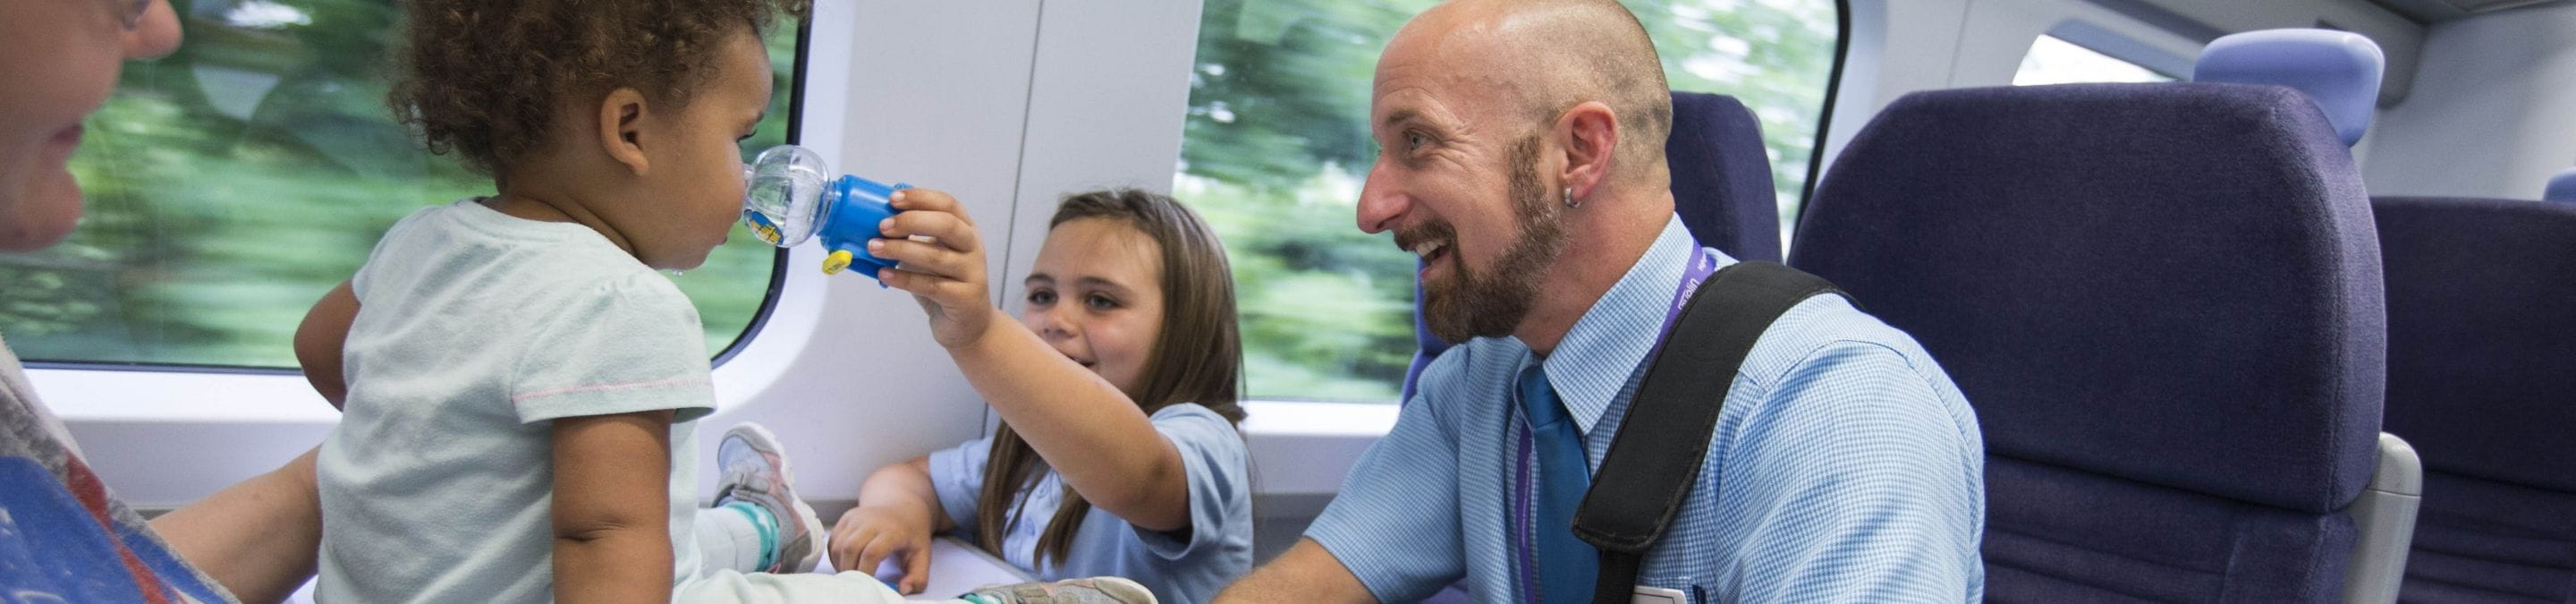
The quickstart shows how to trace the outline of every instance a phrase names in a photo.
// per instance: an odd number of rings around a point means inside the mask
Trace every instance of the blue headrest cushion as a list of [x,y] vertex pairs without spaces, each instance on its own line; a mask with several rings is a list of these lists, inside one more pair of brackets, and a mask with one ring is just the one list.
[[2389,368],[2386,428],[2419,451],[2428,470],[2576,493],[2576,447],[2567,446],[2569,428],[2576,425],[2576,408],[2568,394],[2576,391],[2576,252],[2576,205],[2521,200],[2393,197],[2373,200],[2384,253],[2388,295]]
[[2298,92],[2269,85],[2164,83],[1975,88],[1911,93],[1884,110],[1842,152],[1801,219],[1789,263],[1834,281],[1880,319],[1915,336],[1949,372],[1976,410],[1990,454],[2313,513],[2330,513],[2356,498],[2374,466],[2385,373],[2383,294],[2377,240],[2362,180],[2321,115]]
[[1756,116],[1736,98],[1722,95],[1676,91],[1672,93],[1673,117],[1665,152],[1677,211],[1688,230],[1704,245],[1714,247],[1738,259],[1777,262],[1781,256],[1776,194],[1771,165]]
[[2542,199],[2555,202],[2576,202],[2576,167],[2560,171],[2547,182]]
[[2347,147],[2359,141],[2371,122],[2383,75],[2384,57],[2376,43],[2356,33],[2318,29],[2274,29],[2239,33],[2218,38],[2206,47],[2195,66],[2194,82],[2265,84],[2287,86],[2307,94],[2325,114]]

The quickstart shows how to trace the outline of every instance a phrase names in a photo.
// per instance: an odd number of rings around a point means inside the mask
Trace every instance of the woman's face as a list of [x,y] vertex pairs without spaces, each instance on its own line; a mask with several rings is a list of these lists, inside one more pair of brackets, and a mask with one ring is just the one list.
[[82,121],[102,104],[114,87],[122,61],[162,56],[175,48],[180,38],[176,17],[165,0],[0,0],[0,82],[9,83],[0,87],[0,251],[28,251],[44,248],[64,238],[78,222],[82,209],[81,194],[66,164],[83,136]]

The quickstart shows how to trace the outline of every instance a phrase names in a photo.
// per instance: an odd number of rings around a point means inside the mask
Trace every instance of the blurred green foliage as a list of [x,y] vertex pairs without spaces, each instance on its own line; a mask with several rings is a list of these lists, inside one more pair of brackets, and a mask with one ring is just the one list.
[[[362,265],[375,242],[396,220],[422,207],[493,192],[489,179],[469,173],[452,159],[428,155],[392,117],[385,101],[401,6],[391,0],[174,0],[187,41],[169,58],[127,64],[116,93],[90,120],[87,140],[70,165],[86,192],[87,216],[72,238],[46,251],[0,255],[0,331],[19,355],[30,360],[294,367],[290,337],[308,306]],[[776,249],[740,235],[711,255],[705,265],[674,279],[700,309],[711,355],[729,345],[748,326],[765,297]],[[777,84],[768,117],[744,147],[753,151],[784,142],[794,64],[795,23],[773,25],[767,39]]]
[[[39,253],[0,254],[0,332],[27,359],[292,367],[289,337],[310,302],[355,271],[387,226],[420,207],[491,192],[489,181],[419,150],[382,102],[400,7],[390,0],[175,0],[189,40],[170,58],[128,64],[117,93],[98,113],[72,167],[88,194],[88,215],[71,240]],[[1204,9],[1176,193],[1209,218],[1227,243],[1240,289],[1250,394],[1265,399],[1392,401],[1412,349],[1412,256],[1352,225],[1361,173],[1375,155],[1365,125],[1373,67],[1383,41],[1432,1],[1210,0]],[[1673,88],[1735,95],[1763,121],[1785,224],[1795,213],[1838,35],[1833,0],[1627,0],[1655,38]],[[741,334],[762,302],[775,253],[751,237],[736,237],[700,268],[674,278],[701,309],[712,354]],[[784,141],[795,29],[781,24],[769,38],[778,85],[769,118],[744,148],[755,151]]]
[[[1365,235],[1353,225],[1360,181],[1375,154],[1366,125],[1373,71],[1381,46],[1406,20],[1436,1],[1208,0],[1204,8],[1175,194],[1205,215],[1225,241],[1237,280],[1250,396],[1274,400],[1393,401],[1414,348],[1411,316],[1415,259],[1382,235]],[[1839,34],[1835,0],[1624,0],[1655,38],[1672,89],[1731,94],[1746,103],[1761,120],[1774,173],[1785,234],[1804,184]]]

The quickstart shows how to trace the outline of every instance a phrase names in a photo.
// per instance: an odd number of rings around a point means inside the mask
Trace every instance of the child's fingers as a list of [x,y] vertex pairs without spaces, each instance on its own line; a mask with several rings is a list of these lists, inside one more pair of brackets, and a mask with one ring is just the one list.
[[904,575],[898,580],[903,594],[920,594],[926,589],[931,555],[930,548],[923,544],[917,544],[904,555]]
[[929,236],[943,246],[962,252],[973,252],[980,249],[980,236],[972,222],[966,219],[963,215],[933,211],[904,211],[887,219],[879,226],[883,236],[889,238],[905,238],[915,236]]
[[880,269],[878,279],[887,286],[910,293],[947,308],[967,308],[989,305],[989,301],[983,299],[982,294],[965,282],[930,274],[901,269]]
[[890,268],[878,270],[877,279],[886,286],[912,294],[920,300],[925,310],[934,311],[934,325],[938,309],[967,306],[970,301],[956,299],[942,286],[958,282],[935,275]]
[[859,540],[865,523],[856,513],[845,513],[836,523],[827,542],[827,552],[836,571],[845,571],[857,569],[857,556],[863,543]]
[[981,281],[982,259],[974,255],[959,252],[937,244],[905,239],[873,239],[868,242],[868,252],[877,257],[898,262],[902,270],[930,274],[963,281]]
[[853,543],[836,543],[828,549],[835,571],[848,571],[857,569],[857,555],[860,551],[858,545]]
[[890,535],[881,533],[873,536],[858,558],[859,565],[856,570],[873,574],[887,558],[903,550],[897,540]]
[[895,209],[904,211],[923,210],[931,212],[948,213],[964,218],[966,214],[961,204],[952,196],[941,190],[920,188],[912,188],[894,192],[889,198],[889,202]]

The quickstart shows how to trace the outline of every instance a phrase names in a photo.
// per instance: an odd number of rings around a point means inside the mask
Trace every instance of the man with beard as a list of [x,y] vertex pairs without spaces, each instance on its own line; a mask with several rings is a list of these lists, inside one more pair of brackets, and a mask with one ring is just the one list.
[[[1230,588],[1219,601],[1412,601],[1459,581],[1480,601],[1584,602],[1592,597],[1599,552],[1571,535],[1570,519],[1624,417],[1671,312],[1708,270],[1734,261],[1695,242],[1676,216],[1662,147],[1671,123],[1671,104],[1655,49],[1634,16],[1609,0],[1456,0],[1417,15],[1386,47],[1376,72],[1370,128],[1382,148],[1358,204],[1361,229],[1394,232],[1397,245],[1422,256],[1425,323],[1455,346],[1426,369],[1394,428],[1361,459],[1338,497],[1289,551]],[[1967,401],[1921,346],[1835,295],[1801,301],[1769,325],[1733,378],[1696,483],[1640,568],[1635,593],[1678,601],[1976,601],[1982,599],[1982,441]]]

